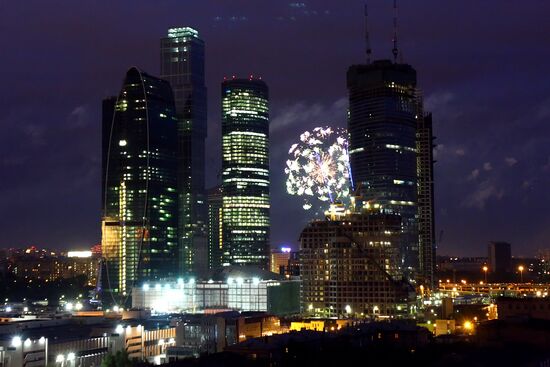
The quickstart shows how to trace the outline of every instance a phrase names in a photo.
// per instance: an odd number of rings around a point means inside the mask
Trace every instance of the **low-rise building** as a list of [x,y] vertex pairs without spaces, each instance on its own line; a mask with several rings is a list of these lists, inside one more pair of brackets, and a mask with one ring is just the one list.
[[182,279],[178,281],[149,283],[145,283],[140,287],[134,288],[132,294],[132,307],[152,310],[158,313],[179,312],[192,312],[226,309],[230,310],[267,312],[276,315],[288,315],[300,313],[300,280],[287,280],[263,279],[259,277],[229,276],[223,281],[196,281],[192,279]]
[[550,297],[524,297],[520,298],[516,297],[501,297],[497,299],[497,307],[498,319],[524,318],[528,318],[550,320]]
[[130,359],[159,365],[166,360],[166,349],[175,345],[176,333],[176,328],[170,326],[169,319],[127,320],[108,319],[101,317],[67,317],[59,319],[40,319],[16,321],[12,320],[7,322],[0,323],[0,362],[3,367],[13,367],[64,366],[97,367],[106,356],[121,351],[126,351]]
[[176,345],[167,349],[167,360],[171,361],[191,357],[196,357],[202,354],[208,354],[222,352],[227,347],[251,338],[268,336],[284,332],[288,329],[281,326],[279,318],[263,313],[241,313],[232,311],[210,315],[200,314],[178,316],[173,322],[176,329]]

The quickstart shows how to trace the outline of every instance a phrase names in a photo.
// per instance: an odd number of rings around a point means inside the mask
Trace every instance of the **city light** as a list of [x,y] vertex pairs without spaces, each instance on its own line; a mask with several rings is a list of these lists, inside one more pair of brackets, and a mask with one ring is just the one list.
[[473,323],[470,321],[466,321],[463,323],[463,327],[465,331],[470,332],[473,330]]
[[75,358],[75,353],[71,352],[72,353],[68,353],[67,357],[67,361],[73,361]]
[[70,251],[67,253],[67,257],[72,258],[88,258],[92,257],[92,251]]
[[22,342],[21,337],[17,336],[13,337],[11,342],[11,346],[16,347],[17,347],[21,346]]
[[124,329],[122,325],[117,325],[117,326],[115,330],[116,333],[120,335],[121,334],[123,333]]
[[60,354],[56,356],[56,361],[57,363],[61,363],[64,362],[65,358],[64,355]]

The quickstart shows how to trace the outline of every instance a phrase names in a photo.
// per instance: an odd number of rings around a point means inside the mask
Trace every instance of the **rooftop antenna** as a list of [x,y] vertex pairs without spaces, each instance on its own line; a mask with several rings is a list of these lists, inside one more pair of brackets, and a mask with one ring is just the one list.
[[371,47],[369,34],[368,27],[368,9],[366,1],[364,5],[365,25],[365,34],[366,48],[367,64],[371,64],[371,55],[372,51]]
[[393,29],[394,27],[393,42],[393,47],[392,51],[394,58],[394,63],[397,63],[397,59],[399,52],[397,46],[397,40],[398,20],[398,13],[397,0],[394,0],[393,6],[394,8]]

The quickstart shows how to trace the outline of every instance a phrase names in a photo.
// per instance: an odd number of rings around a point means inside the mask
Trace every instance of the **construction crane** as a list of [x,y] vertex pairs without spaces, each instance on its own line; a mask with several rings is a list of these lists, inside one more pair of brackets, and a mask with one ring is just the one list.
[[394,0],[393,6],[394,10],[393,25],[393,47],[392,51],[394,58],[394,63],[397,63],[397,59],[399,53],[397,45],[398,22],[398,13],[397,0]]
[[365,25],[365,32],[366,50],[367,64],[371,64],[371,55],[372,51],[370,41],[370,39],[368,27],[368,9],[366,1],[364,5]]

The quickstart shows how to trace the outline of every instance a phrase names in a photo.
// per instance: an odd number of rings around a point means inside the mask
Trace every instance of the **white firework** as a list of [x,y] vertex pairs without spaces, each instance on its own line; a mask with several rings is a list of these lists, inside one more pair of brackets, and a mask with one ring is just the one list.
[[319,201],[322,207],[332,203],[345,201],[350,195],[351,171],[349,161],[347,131],[343,129],[333,129],[329,127],[318,127],[310,131],[306,131],[300,135],[300,142],[292,145],[289,151],[290,158],[286,162],[285,172],[287,176],[286,184],[287,192],[291,195],[303,196],[304,200],[303,209],[308,210],[314,207],[315,201]]

